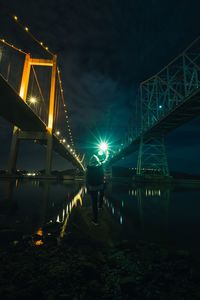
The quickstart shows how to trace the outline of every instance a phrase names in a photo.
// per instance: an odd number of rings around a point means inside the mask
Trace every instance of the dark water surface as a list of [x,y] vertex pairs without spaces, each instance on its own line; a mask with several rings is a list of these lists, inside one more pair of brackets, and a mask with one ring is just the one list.
[[[197,249],[200,248],[199,236],[200,228],[200,187],[170,185],[150,186],[133,185],[114,183],[108,185],[105,193],[104,202],[104,209],[115,233],[115,236],[119,241],[124,240],[142,239],[171,246]],[[39,245],[52,238],[61,238],[67,231],[68,224],[71,220],[70,214],[79,207],[89,206],[89,198],[85,186],[80,182],[43,181],[31,180],[0,180],[0,243],[8,244],[24,242],[34,243],[35,245]],[[100,227],[101,225],[101,215],[100,217]]]

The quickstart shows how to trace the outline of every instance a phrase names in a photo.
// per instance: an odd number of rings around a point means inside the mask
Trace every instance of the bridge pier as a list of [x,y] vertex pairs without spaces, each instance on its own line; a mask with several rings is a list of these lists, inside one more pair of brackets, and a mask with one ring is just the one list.
[[16,170],[17,161],[20,142],[22,140],[36,140],[40,142],[42,144],[46,144],[46,156],[45,171],[45,175],[50,177],[51,173],[52,161],[53,141],[53,137],[51,133],[47,132],[38,132],[26,131],[22,131],[16,127],[14,127],[13,132],[10,150],[10,154],[8,166],[8,174],[12,175],[15,174]]
[[15,126],[14,126],[12,138],[10,150],[10,154],[8,166],[8,172],[10,175],[16,172],[16,166],[18,154],[19,145],[18,132],[19,129]]
[[137,175],[154,175],[169,176],[169,171],[166,153],[165,149],[164,138],[163,136],[149,136],[147,137],[141,136],[138,156],[137,167]]
[[52,159],[53,142],[52,134],[47,134],[47,141],[46,156],[46,161],[45,172],[47,176],[50,176],[51,175]]

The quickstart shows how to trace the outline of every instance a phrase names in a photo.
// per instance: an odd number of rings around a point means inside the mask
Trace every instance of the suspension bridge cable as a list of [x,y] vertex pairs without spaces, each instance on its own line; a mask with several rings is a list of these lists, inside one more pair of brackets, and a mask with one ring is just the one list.
[[64,107],[65,117],[67,120],[67,127],[70,140],[72,146],[74,147],[74,143],[73,141],[71,129],[69,123],[69,116],[68,116],[65,102],[64,95],[64,91],[62,85],[61,77],[59,68],[57,68],[58,80],[60,88],[61,93],[61,97],[62,101]]
[[27,53],[21,49],[12,44],[11,44],[4,39],[1,39],[0,37],[0,43],[1,41],[4,45],[5,44],[13,49],[17,50],[17,51],[26,55]]
[[39,41],[35,36],[30,30],[29,27],[25,26],[20,22],[18,17],[15,15],[9,14],[12,20],[14,20],[14,22],[26,32],[35,42],[47,52],[51,55],[53,56],[55,54],[49,50],[47,46],[45,46],[43,42]]
[[44,97],[42,91],[38,78],[35,70],[34,66],[31,66],[33,71],[34,78],[35,78],[38,89],[41,97],[42,102],[43,102],[45,112],[48,116],[48,110],[46,106]]
[[39,90],[40,95],[44,104],[45,104],[45,100],[40,86],[36,72],[34,67],[32,64],[31,68],[32,67],[33,72],[36,82],[37,85]]

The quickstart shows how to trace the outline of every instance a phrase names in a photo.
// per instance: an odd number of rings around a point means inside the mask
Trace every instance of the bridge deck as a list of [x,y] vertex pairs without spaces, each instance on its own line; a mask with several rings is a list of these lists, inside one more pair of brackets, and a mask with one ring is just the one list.
[[[150,128],[143,133],[143,137],[146,138],[153,136],[160,135],[165,135],[174,129],[180,126],[194,118],[200,115],[200,87],[195,92],[188,97],[181,103],[178,105],[166,115],[163,117]],[[109,161],[110,165],[123,157],[129,155],[137,150],[139,146],[140,142],[140,135],[136,138],[130,143],[127,147],[123,149]]]
[[13,124],[20,128],[21,130],[28,131],[46,131],[46,126],[41,120],[31,109],[17,94],[1,75],[0,76],[0,86],[1,96],[0,115],[8,121]]
[[[23,131],[30,132],[46,132],[46,125],[42,121],[32,110],[17,94],[4,78],[0,74],[0,88],[1,94],[0,99],[1,97],[0,114],[1,116],[12,124],[15,125]],[[69,149],[65,145],[61,143],[56,136],[53,136],[53,150],[55,151],[63,157],[71,162],[76,167],[80,168],[80,165],[74,156],[71,154]],[[45,145],[47,144],[45,139],[39,143]]]

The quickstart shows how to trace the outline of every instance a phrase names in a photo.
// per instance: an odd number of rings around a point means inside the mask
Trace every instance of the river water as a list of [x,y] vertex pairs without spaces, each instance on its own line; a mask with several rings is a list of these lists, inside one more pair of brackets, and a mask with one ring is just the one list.
[[[114,183],[107,186],[104,198],[104,209],[114,232],[115,230],[118,241],[125,240],[142,239],[171,246],[197,249],[200,248],[199,236],[200,228],[200,186],[180,185],[139,185]],[[50,239],[63,237],[68,229],[68,225],[71,220],[71,213],[78,208],[90,207],[90,201],[85,187],[81,182],[49,181],[27,180],[0,180],[0,244],[8,244],[24,242],[33,243],[38,246],[44,243],[43,235]]]

